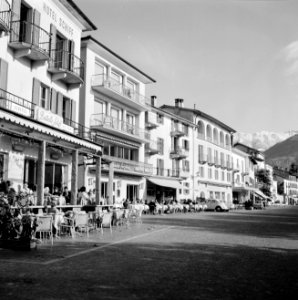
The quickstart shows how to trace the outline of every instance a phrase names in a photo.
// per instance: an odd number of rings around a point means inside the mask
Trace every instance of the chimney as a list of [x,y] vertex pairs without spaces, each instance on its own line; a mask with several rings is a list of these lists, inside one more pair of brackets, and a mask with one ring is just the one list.
[[175,101],[175,107],[183,108],[184,106],[183,101],[184,103],[184,99],[180,98],[176,98]]
[[152,107],[156,107],[157,97],[158,96],[152,95],[151,98],[151,105]]

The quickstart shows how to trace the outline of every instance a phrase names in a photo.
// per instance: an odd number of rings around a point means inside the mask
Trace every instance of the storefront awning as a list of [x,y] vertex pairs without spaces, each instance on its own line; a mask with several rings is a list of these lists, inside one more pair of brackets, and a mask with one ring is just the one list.
[[270,198],[269,197],[265,195],[262,191],[258,190],[255,190],[254,193],[258,196],[264,199]]
[[175,189],[181,188],[181,184],[177,181],[175,180],[171,180],[155,178],[147,178],[148,180],[149,181],[154,184],[157,185],[165,187],[169,187]]
[[80,138],[73,135],[56,130],[47,126],[34,121],[28,120],[24,118],[16,116],[12,114],[0,111],[0,119],[8,121],[27,128],[35,130],[37,132],[51,136],[68,142],[74,144],[90,149],[97,151],[101,151],[103,149],[100,145],[92,143]]

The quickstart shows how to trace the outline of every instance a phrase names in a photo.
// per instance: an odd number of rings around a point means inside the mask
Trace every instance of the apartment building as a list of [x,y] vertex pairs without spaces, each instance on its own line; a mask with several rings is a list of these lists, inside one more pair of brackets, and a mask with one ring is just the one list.
[[81,49],[82,57],[86,67],[85,74],[87,80],[80,94],[80,123],[90,128],[92,136],[102,142],[103,152],[101,163],[101,174],[96,175],[95,164],[86,158],[79,170],[81,184],[92,190],[95,186],[95,180],[97,176],[101,176],[101,183],[98,187],[101,197],[108,203],[119,203],[125,199],[133,201],[144,198],[145,184],[145,176],[152,174],[152,166],[145,162],[145,145],[150,139],[150,133],[145,127],[145,111],[150,100],[145,95],[145,86],[156,81],[112,51],[91,36],[87,36],[82,39]]
[[[232,203],[232,135],[235,131],[231,128],[218,120],[196,109],[184,108],[183,99],[175,99],[175,106],[164,105],[160,107],[160,111],[156,114],[166,115],[167,125],[156,127],[156,136],[160,138],[164,137],[168,137],[164,144],[171,148],[165,152],[163,159],[166,163],[167,168],[171,174],[177,170],[179,185],[175,184],[176,196],[177,199],[188,199],[193,200],[206,199],[210,198],[224,200],[227,204]],[[155,154],[150,157],[148,161],[154,165],[153,169],[160,170],[159,165],[164,166],[159,161],[159,154]],[[148,178],[151,183],[153,178]],[[170,176],[161,174],[168,178]]]
[[78,162],[81,155],[88,155],[96,160],[100,159],[102,148],[89,133],[89,129],[78,124],[79,90],[84,83],[84,65],[80,57],[81,32],[97,29],[94,25],[71,0],[9,0],[0,0],[0,141],[0,180],[10,180],[16,189],[26,183],[33,189],[37,187],[38,204],[43,204],[44,186],[49,187],[51,192],[56,187],[68,186],[72,192],[72,200],[75,204],[78,185]]
[[177,200],[178,201],[192,199],[191,166],[192,130],[193,124],[188,120],[172,113],[157,107],[157,100],[155,96],[152,96],[150,105],[145,114],[145,123],[146,127],[150,132],[151,140],[145,144],[145,161],[153,166],[153,171],[151,175],[147,177],[146,194],[144,197],[148,202],[155,199],[160,202],[165,201]]

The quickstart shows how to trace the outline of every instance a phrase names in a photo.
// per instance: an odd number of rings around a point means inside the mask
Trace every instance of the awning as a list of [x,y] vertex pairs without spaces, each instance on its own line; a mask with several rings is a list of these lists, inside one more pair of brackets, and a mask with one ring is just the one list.
[[258,190],[255,190],[254,193],[258,196],[264,199],[270,198],[269,197],[265,195],[262,191]]
[[175,189],[181,188],[181,184],[176,180],[171,180],[155,178],[147,178],[148,180],[149,181],[154,184],[157,185],[165,187],[169,187]]
[[65,132],[65,133],[46,126],[33,121],[24,119],[25,118],[20,117],[4,112],[0,111],[0,119],[8,121],[27,128],[35,130],[38,132],[51,136],[67,141],[67,142],[82,146],[83,147],[97,151],[101,151],[102,147],[101,146],[72,135]]

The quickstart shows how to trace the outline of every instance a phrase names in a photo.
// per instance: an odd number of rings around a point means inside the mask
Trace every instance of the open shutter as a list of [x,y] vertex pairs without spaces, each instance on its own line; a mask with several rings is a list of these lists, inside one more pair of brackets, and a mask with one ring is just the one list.
[[[71,116],[71,120],[76,123],[78,123],[78,121],[76,115],[76,103],[77,105],[76,101],[72,100],[71,101],[71,110],[72,108]],[[73,125],[75,125],[74,123]]]
[[52,24],[50,26],[51,39],[50,40],[50,56],[53,61],[55,61],[55,52],[54,50],[56,49],[57,35],[57,31],[56,27]]
[[[8,63],[2,59],[0,59],[0,89],[4,90],[5,92],[7,89],[7,81],[8,67]],[[1,93],[3,92],[1,91],[0,91]]]
[[40,82],[38,79],[34,78],[33,81],[33,86],[32,101],[35,105],[39,106],[40,94],[41,83]]
[[16,21],[20,20],[21,3],[21,0],[13,0],[12,3],[12,10],[11,21]]
[[40,16],[41,16],[40,12],[35,9],[34,11],[33,18],[33,22],[35,26],[33,28],[33,44],[37,46],[39,46],[40,30]]
[[63,109],[63,95],[59,92],[58,91],[57,104],[57,114],[62,117]]
[[70,62],[69,48],[70,44],[69,42],[71,41],[67,40],[64,40],[63,43],[63,47],[62,64],[62,68],[66,69],[64,70],[69,70]]
[[57,113],[57,94],[56,90],[52,88],[51,93],[51,112],[55,114]]
[[73,40],[70,40],[69,43],[69,54],[70,52],[69,59],[69,70],[73,72],[78,72],[79,70],[77,69],[78,65],[75,64],[79,63],[75,61],[74,52],[75,44]]

